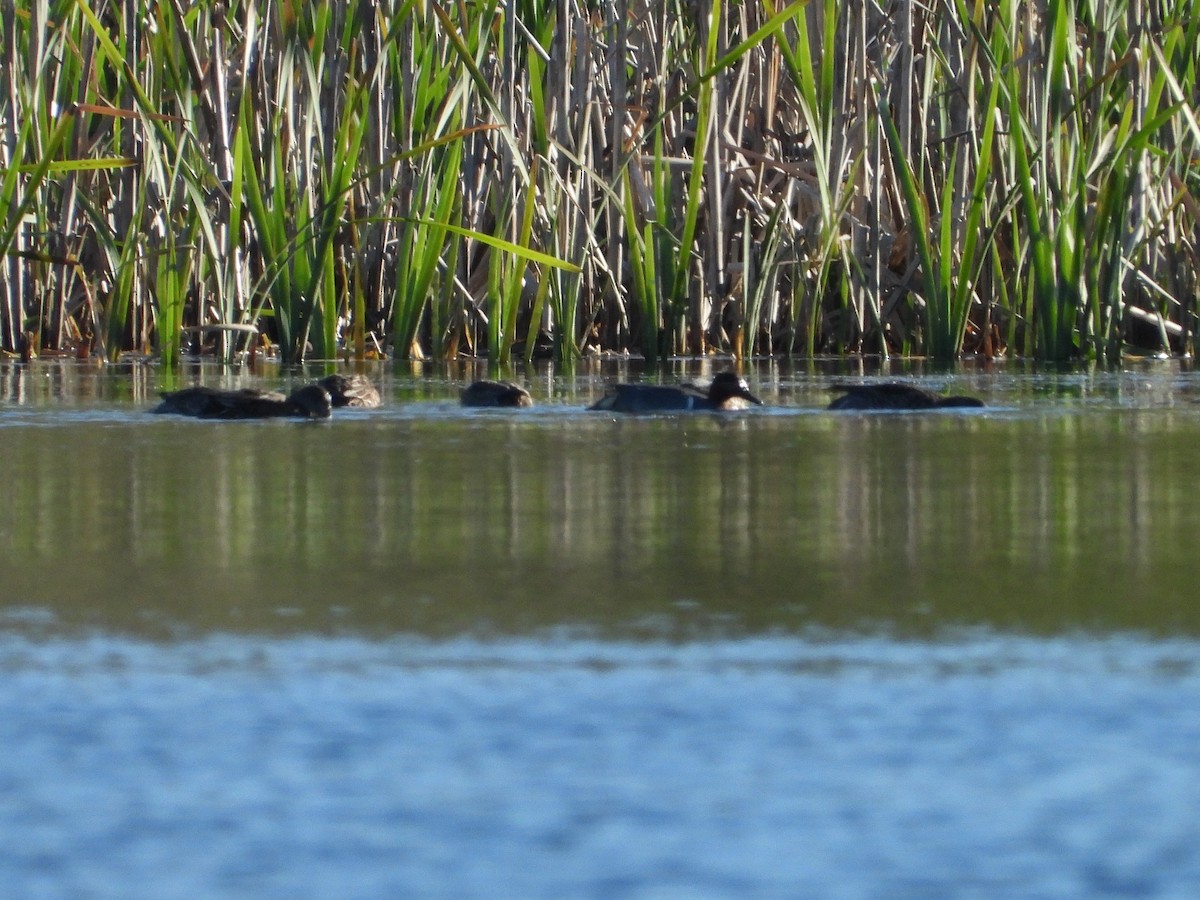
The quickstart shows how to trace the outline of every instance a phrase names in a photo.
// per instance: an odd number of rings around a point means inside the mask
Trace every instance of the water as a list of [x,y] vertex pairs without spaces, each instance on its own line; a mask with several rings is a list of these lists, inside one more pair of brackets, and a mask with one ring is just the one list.
[[966,637],[937,644],[775,638],[689,643],[616,644],[578,639],[471,641],[219,638],[161,646],[110,638],[4,644],[0,731],[3,742],[0,867],[5,896],[526,896],[1190,896],[1199,883],[1196,760],[1200,658],[1191,642]]
[[753,387],[778,408],[742,416],[620,419],[582,411],[603,380],[538,381],[542,406],[529,412],[463,412],[448,377],[383,377],[388,408],[342,414],[330,423],[204,423],[144,415],[154,376],[63,368],[10,372],[0,402],[0,747],[0,895],[29,897],[728,896],[1195,896],[1200,889],[1199,760],[1200,643],[1193,574],[1198,512],[1188,487],[1200,425],[1191,373],[1164,363],[1125,373],[959,373],[953,386],[989,400],[986,411],[927,415],[826,414],[827,375],[767,369]]

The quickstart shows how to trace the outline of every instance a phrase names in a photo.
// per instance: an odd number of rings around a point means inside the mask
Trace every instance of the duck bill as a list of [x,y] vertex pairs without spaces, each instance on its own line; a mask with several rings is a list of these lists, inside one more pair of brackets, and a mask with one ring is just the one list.
[[762,401],[747,390],[740,391],[740,396],[752,404],[761,406],[764,405]]

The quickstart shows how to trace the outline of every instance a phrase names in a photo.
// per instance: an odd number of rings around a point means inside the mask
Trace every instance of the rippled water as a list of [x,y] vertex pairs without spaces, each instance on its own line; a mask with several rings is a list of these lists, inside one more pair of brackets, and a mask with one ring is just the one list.
[[7,751],[0,767],[0,887],[6,896],[857,896],[1194,896],[1200,882],[1197,763],[1200,655],[1193,643],[969,636],[937,643],[769,638],[714,642],[629,644],[563,637],[497,642],[223,637],[163,646],[106,638],[4,643],[0,730]]
[[1200,664],[1194,558],[1200,515],[1190,485],[1200,427],[1193,374],[1172,363],[1115,373],[962,372],[929,380],[988,399],[987,411],[936,415],[836,415],[822,412],[831,375],[775,368],[751,373],[755,388],[774,408],[737,417],[614,417],[583,412],[605,379],[535,377],[536,410],[467,412],[454,405],[455,375],[379,373],[389,405],[322,423],[204,423],[144,415],[158,374],[12,366],[0,376],[0,897],[735,896],[1197,896]]

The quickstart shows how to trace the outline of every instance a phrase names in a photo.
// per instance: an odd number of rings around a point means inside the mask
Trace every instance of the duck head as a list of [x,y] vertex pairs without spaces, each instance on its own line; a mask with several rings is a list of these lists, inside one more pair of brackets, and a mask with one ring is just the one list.
[[762,401],[750,392],[748,385],[745,379],[733,372],[721,372],[714,377],[709,387],[708,396],[714,407],[725,409],[734,409],[745,408],[750,405],[763,405]]
[[319,384],[310,384],[298,389],[289,396],[288,401],[298,413],[312,419],[321,419],[330,418],[332,413],[332,400],[328,391]]

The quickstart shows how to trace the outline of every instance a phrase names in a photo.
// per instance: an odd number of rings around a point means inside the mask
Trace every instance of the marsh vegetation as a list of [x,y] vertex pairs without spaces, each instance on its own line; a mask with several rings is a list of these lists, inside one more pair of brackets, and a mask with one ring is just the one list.
[[729,4],[722,0],[491,2],[74,3],[0,3],[0,65],[12,75],[0,98],[0,346],[10,353],[157,354],[169,365],[196,351],[227,360],[267,352],[287,362],[344,356],[533,358],[628,350],[648,357],[721,351],[740,355],[846,353],[1116,358],[1129,349],[1192,352],[1200,269],[1197,247],[1199,7],[1194,0],[878,3],[861,0]]

